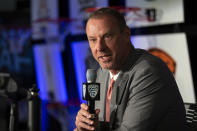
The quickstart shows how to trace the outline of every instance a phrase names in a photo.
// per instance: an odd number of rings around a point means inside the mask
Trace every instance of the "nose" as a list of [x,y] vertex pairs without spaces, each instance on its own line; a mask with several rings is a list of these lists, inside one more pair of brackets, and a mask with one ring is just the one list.
[[96,50],[100,52],[101,52],[105,51],[106,47],[106,44],[104,40],[103,39],[99,39],[97,42],[96,46]]

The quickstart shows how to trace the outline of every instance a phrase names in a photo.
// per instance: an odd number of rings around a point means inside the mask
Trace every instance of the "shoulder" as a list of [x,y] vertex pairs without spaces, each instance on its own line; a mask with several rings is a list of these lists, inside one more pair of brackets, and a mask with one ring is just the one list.
[[[131,86],[130,88],[136,87],[137,90],[142,88],[143,89],[147,87],[149,88],[153,88],[158,89],[162,87],[168,87],[177,86],[173,75],[170,71],[166,64],[159,58],[143,50],[137,50],[139,51],[141,55],[140,56],[130,68],[127,72],[125,72],[129,77],[129,82]],[[146,86],[149,85],[151,86]]]
[[170,71],[165,63],[160,59],[145,51],[144,51],[135,63],[131,69],[126,72],[129,76],[127,84],[130,93],[130,97],[132,97],[136,99],[134,100],[138,100],[147,96],[151,98],[153,97],[158,98],[167,96],[170,98],[174,98],[176,93],[177,96],[178,92],[177,89],[177,85],[173,75]]
[[133,71],[139,73],[143,73],[147,72],[156,73],[157,75],[159,74],[168,73],[172,74],[171,73],[168,68],[166,64],[159,58],[151,54],[144,50],[138,49],[137,48],[138,53],[139,51],[141,55],[140,56],[137,60],[133,65],[133,67],[128,71]]

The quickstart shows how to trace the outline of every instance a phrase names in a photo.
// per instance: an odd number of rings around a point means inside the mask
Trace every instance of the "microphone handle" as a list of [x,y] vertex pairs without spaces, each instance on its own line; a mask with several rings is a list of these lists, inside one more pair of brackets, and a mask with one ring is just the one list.
[[95,101],[93,100],[88,100],[87,103],[89,111],[91,114],[95,114]]
[[39,97],[35,97],[31,99],[28,101],[28,128],[29,130],[27,131],[41,131],[41,99]]

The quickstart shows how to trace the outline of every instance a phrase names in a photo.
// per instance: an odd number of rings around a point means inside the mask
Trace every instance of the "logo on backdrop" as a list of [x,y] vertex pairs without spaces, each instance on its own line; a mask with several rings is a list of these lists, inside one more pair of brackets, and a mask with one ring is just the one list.
[[16,29],[12,29],[8,30],[0,30],[0,71],[2,72],[21,73],[28,74],[33,72],[32,67],[32,49],[30,43],[30,30]]
[[175,75],[176,67],[176,62],[175,61],[169,54],[162,50],[157,48],[152,48],[148,49],[148,51],[149,52],[155,56],[159,57],[159,58],[165,62],[172,73]]

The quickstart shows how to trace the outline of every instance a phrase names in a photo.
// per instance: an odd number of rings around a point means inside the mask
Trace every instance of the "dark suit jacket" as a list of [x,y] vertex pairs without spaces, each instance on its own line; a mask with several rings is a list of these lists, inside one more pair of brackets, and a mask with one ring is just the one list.
[[[159,59],[143,50],[135,49],[129,54],[126,64],[123,67],[114,85],[112,95],[110,107],[110,119],[109,128],[114,131],[185,131],[185,110],[183,102],[176,83],[173,76],[166,65]],[[105,118],[105,107],[106,93],[109,82],[109,71],[105,69],[100,68],[97,73],[97,80],[101,85],[101,92],[100,101],[96,101],[96,109],[100,109],[99,119],[100,121],[98,130],[105,131],[103,127],[106,127]],[[103,129],[99,129],[102,127]]]

